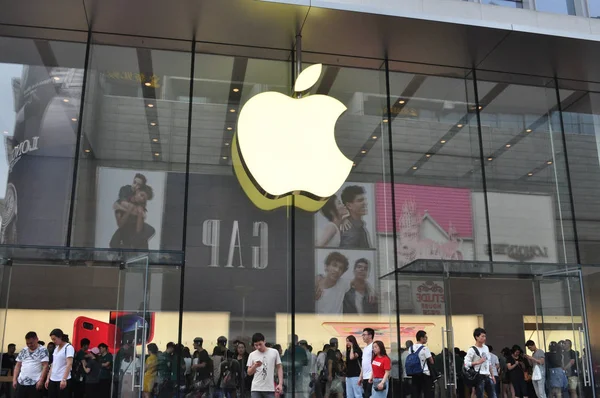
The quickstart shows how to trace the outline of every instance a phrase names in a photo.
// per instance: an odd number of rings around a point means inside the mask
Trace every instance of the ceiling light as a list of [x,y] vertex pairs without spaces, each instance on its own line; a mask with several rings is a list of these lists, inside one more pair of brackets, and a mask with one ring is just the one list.
[[463,124],[457,124],[458,129],[459,128],[462,128],[463,126]]
[[492,161],[493,159],[493,157],[488,157],[487,159],[488,161]]
[[63,102],[68,103],[69,101],[69,99],[63,99]]
[[528,133],[532,132],[532,129],[527,129],[526,132]]
[[240,91],[239,88],[235,88],[234,87],[233,92],[237,92],[236,93]]
[[368,152],[365,150],[361,150],[362,155],[363,154],[366,154]]
[[150,125],[152,126],[156,126],[156,122],[151,122]]
[[156,152],[155,154],[154,152],[154,156],[160,156],[160,153]]
[[429,158],[433,155],[429,154],[424,155],[428,158]]
[[400,99],[399,104],[405,104],[405,100],[401,100]]
[[72,118],[70,119],[74,122],[77,122],[77,119],[76,118]]
[[89,153],[92,151],[89,149],[85,149],[84,151],[85,153]]
[[54,77],[52,78],[56,81],[59,81],[61,79],[58,77]]
[[483,109],[483,106],[479,106],[478,109],[481,110]]
[[440,142],[441,144],[445,144],[446,142],[446,140],[441,140]]
[[551,161],[548,161],[547,164],[550,165],[554,162]]
[[388,119],[383,119],[383,123],[388,123]]
[[375,135],[373,136],[372,137],[373,140],[377,139],[377,136]]
[[413,170],[417,170],[418,167],[417,166],[413,166],[412,168]]
[[223,156],[222,158],[223,160],[227,160],[227,156]]
[[151,103],[147,105],[149,108],[155,107],[153,106],[155,105]]
[[229,146],[229,142],[227,142],[226,141],[225,146]]
[[232,108],[232,109],[229,110],[229,112],[234,113],[236,112],[236,110]]
[[145,86],[149,87],[152,85],[150,84],[152,83],[148,82],[143,83],[145,84]]
[[526,175],[531,176],[533,176],[533,174],[534,173],[530,172]]
[[156,143],[157,142],[159,141],[158,138],[153,138],[152,141]]
[[230,131],[232,130],[232,127],[227,127],[227,130]]
[[510,148],[511,146],[511,144],[506,144],[506,146],[505,144],[506,148]]

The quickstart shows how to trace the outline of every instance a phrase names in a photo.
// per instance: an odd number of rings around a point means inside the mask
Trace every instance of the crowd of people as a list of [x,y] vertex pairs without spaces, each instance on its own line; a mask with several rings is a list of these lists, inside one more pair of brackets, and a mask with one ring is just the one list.
[[[532,340],[525,342],[529,354],[517,345],[503,349],[500,356],[495,355],[491,346],[486,345],[487,335],[484,329],[478,328],[473,332],[474,344],[465,352],[457,348],[451,356],[449,351],[435,355],[427,346],[428,337],[425,331],[417,331],[415,341],[409,340],[399,352],[388,354],[384,343],[375,339],[375,330],[366,327],[362,334],[362,348],[354,335],[347,336],[343,347],[335,336],[318,353],[313,353],[313,346],[295,336],[292,343],[284,350],[281,345],[268,343],[261,333],[254,334],[248,344],[238,339],[229,346],[227,338],[220,336],[211,354],[203,347],[204,341],[200,336],[193,340],[193,349],[169,342],[162,352],[155,343],[148,344],[144,356],[138,354],[135,346],[125,343],[113,354],[106,343],[91,348],[89,339],[82,339],[77,352],[61,329],[55,329],[49,334],[52,341],[46,348],[34,331],[25,336],[26,346],[16,355],[16,346],[12,343],[2,358],[2,368],[12,366],[12,386],[18,398],[131,398],[144,394],[143,398],[279,398],[289,396],[312,398],[385,398],[390,397],[433,398],[444,393],[447,384],[438,381],[451,367],[457,369],[456,397],[464,398],[508,398],[516,397],[553,398],[578,398],[580,355],[573,350],[570,341],[552,342],[546,354]],[[10,398],[12,390],[3,386],[4,396]]]

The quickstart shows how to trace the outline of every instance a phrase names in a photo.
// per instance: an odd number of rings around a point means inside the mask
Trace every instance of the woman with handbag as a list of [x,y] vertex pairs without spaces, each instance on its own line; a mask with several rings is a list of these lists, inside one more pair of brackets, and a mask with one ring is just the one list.
[[389,386],[389,379],[391,368],[391,361],[386,352],[383,342],[377,340],[373,342],[372,374],[369,383],[373,385],[371,398],[387,398]]
[[507,367],[509,374],[509,378],[514,390],[514,397],[526,398],[528,397],[527,386],[525,378],[525,372],[527,368],[522,357],[522,353],[521,348],[515,345],[511,350],[511,355],[507,359]]

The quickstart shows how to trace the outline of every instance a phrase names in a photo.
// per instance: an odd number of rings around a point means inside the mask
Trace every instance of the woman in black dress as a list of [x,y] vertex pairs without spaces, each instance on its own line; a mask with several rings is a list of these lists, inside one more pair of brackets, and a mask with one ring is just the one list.
[[509,375],[509,379],[513,387],[515,397],[526,398],[528,397],[527,387],[525,379],[525,374],[526,366],[525,361],[522,356],[522,351],[519,346],[514,346],[511,350],[511,355],[507,359],[507,367]]

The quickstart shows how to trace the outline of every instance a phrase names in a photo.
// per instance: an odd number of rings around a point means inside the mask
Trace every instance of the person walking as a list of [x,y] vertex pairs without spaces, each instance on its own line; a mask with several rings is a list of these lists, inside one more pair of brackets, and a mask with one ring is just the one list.
[[496,398],[496,391],[494,387],[495,380],[491,371],[491,358],[489,348],[485,345],[487,337],[486,331],[482,328],[476,328],[473,333],[473,336],[475,340],[475,345],[468,350],[464,360],[464,364],[465,368],[469,368],[473,367],[478,373],[479,377],[475,385],[476,398],[484,398],[484,390],[487,395],[487,398]]
[[17,398],[41,398],[42,392],[49,367],[49,355],[47,349],[38,343],[38,337],[36,333],[32,331],[25,334],[26,347],[21,350],[16,358],[16,363],[13,375],[13,386],[16,390]]
[[[248,369],[247,374],[254,377],[252,382],[251,391],[251,398],[275,398],[275,394],[281,394],[283,391],[283,370],[282,363],[279,352],[275,349],[266,347],[265,342],[265,337],[260,333],[255,333],[252,337],[252,343],[255,349],[248,357],[247,367]],[[275,382],[275,369],[277,369],[277,385]]]
[[363,391],[360,385],[360,379],[362,356],[362,352],[354,335],[349,335],[346,339],[346,394],[347,398],[362,398]]
[[367,344],[363,350],[361,379],[357,382],[362,385],[364,398],[370,398],[372,393],[372,387],[369,382],[372,375],[372,366],[373,344],[375,332],[373,328],[364,328],[362,335],[363,342]]
[[68,336],[60,329],[53,329],[50,334],[51,340],[56,346],[53,357],[53,362],[45,384],[48,391],[49,398],[71,398],[71,372],[75,351],[73,347],[68,341]]
[[384,343],[378,340],[373,343],[372,375],[368,382],[372,385],[372,398],[387,398],[389,387],[389,379],[391,368],[391,361],[386,352]]

